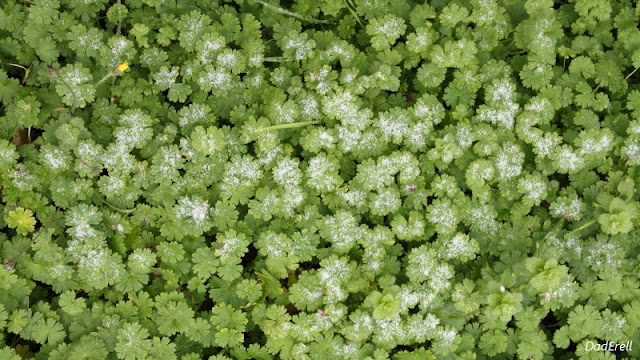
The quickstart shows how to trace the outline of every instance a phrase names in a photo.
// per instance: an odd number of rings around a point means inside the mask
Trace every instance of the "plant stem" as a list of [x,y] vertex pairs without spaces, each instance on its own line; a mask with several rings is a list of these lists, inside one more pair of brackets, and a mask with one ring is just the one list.
[[113,76],[113,72],[110,72],[106,75],[95,84],[94,87],[96,87],[108,79]]
[[76,101],[77,99],[73,88],[61,77],[60,76],[57,80],[61,82],[67,87],[73,98],[72,104],[70,112],[73,114],[75,110]]
[[22,69],[26,72],[25,73],[21,82],[23,85],[29,75],[30,73],[31,67],[28,67],[28,68],[21,65],[12,63],[8,63],[8,65],[15,67],[17,67]]
[[576,229],[571,230],[571,232],[578,232],[594,224],[596,220],[592,220],[584,224]]
[[282,8],[268,3],[262,0],[253,0],[262,5],[266,8],[273,11],[278,13],[296,18],[300,20],[310,22],[310,23],[321,24],[330,23],[330,21],[324,20],[315,19],[306,17],[302,15]]
[[125,209],[117,207],[100,198],[101,197],[96,197],[100,202],[117,211],[122,212],[126,214],[128,214],[134,211],[136,209]]
[[292,128],[300,127],[314,124],[318,123],[315,121],[307,121],[303,122],[291,123],[275,125],[267,127],[257,129],[256,132],[261,132],[263,131],[274,130]]
[[26,71],[27,69],[27,68],[21,65],[17,64],[9,63],[8,65],[21,68]]
[[134,209],[123,209],[115,206],[105,201],[104,204],[105,204],[111,208],[117,211],[119,211],[128,214],[134,211]]
[[277,56],[275,57],[267,57],[263,58],[263,62],[281,62],[294,61],[283,56]]
[[635,69],[624,78],[626,80],[632,76],[639,68],[637,66]]
[[[119,35],[121,35],[121,16],[119,16],[118,19],[117,29],[116,33]],[[121,0],[118,0],[118,5],[121,5]]]
[[345,0],[346,6],[349,11],[355,19],[357,23],[363,27],[364,27],[364,25],[361,21],[359,17],[355,11],[350,5],[350,2],[347,0]]

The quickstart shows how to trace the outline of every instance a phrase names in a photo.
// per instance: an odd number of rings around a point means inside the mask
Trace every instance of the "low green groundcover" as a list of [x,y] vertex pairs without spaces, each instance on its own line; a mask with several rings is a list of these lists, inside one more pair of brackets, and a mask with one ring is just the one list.
[[405,360],[456,359],[640,359],[640,207],[636,190],[640,181],[640,4],[629,0],[1,0],[0,11],[0,359],[183,359],[336,359]]

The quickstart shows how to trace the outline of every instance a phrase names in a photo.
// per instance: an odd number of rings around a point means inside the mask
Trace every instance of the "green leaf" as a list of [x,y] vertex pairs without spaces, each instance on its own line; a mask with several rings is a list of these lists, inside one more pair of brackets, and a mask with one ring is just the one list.
[[66,336],[63,325],[53,319],[49,319],[45,320],[41,319],[34,324],[33,332],[32,336],[34,341],[40,344],[44,344],[45,343],[49,344],[54,345],[62,341]]
[[18,234],[25,235],[35,230],[36,219],[33,217],[33,213],[30,209],[26,209],[19,207],[14,210],[8,212],[5,216],[5,220],[10,228],[16,229]]
[[75,292],[71,291],[67,291],[59,296],[59,305],[63,311],[69,314],[78,314],[83,312],[86,308],[86,299],[82,298],[76,298]]
[[119,331],[117,337],[118,340],[115,349],[117,355],[119,359],[130,360],[145,359],[152,343],[148,340],[149,332],[138,323],[126,323]]
[[54,78],[59,83],[55,86],[56,91],[62,98],[63,103],[70,106],[82,108],[94,100],[95,94],[95,89],[93,85],[88,83],[94,79],[89,70],[80,64],[69,64],[59,70],[59,77]]

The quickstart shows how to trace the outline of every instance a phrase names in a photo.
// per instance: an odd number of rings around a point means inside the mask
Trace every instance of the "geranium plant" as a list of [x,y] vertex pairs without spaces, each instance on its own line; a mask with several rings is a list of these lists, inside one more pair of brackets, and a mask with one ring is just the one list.
[[635,341],[619,358],[640,358],[640,209],[636,187],[640,182],[640,4],[626,0],[319,0],[4,0],[0,12],[0,359],[212,359],[395,359],[612,359],[614,354],[590,351],[588,344]]

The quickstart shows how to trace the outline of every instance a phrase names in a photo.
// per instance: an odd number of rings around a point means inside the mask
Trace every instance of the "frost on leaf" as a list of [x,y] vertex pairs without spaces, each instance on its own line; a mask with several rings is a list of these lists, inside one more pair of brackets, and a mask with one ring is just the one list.
[[500,178],[505,179],[509,179],[520,175],[524,161],[524,154],[520,150],[520,148],[516,145],[506,145],[498,154],[496,160],[495,166]]

